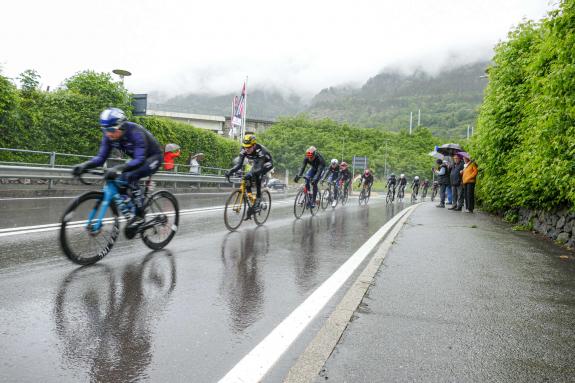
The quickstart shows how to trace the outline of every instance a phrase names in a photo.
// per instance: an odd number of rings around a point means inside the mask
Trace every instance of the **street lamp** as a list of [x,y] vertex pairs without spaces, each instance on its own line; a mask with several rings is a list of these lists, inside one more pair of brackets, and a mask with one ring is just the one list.
[[126,77],[131,76],[131,72],[121,69],[114,69],[112,72],[120,77],[120,79],[123,86],[124,84],[124,77]]

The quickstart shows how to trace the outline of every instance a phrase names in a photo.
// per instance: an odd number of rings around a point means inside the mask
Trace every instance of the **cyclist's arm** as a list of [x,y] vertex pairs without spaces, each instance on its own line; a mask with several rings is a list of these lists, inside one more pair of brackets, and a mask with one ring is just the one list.
[[298,174],[298,177],[300,177],[302,176],[309,161],[308,161],[307,157],[305,158],[304,159],[301,168]]
[[111,144],[109,139],[105,136],[104,135],[101,142],[99,151],[97,155],[90,160],[89,161],[90,166],[94,167],[98,167],[103,165],[107,159],[110,153],[111,148]]
[[229,170],[229,173],[232,174],[236,172],[243,166],[245,158],[245,155],[243,150],[240,151],[239,159],[237,162],[236,166]]

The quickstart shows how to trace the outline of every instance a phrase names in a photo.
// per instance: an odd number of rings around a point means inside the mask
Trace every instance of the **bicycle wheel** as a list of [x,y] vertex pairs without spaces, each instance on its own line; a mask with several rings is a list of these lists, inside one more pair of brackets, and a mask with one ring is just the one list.
[[437,190],[435,188],[432,192],[431,197],[431,201],[433,202],[437,194]]
[[416,199],[416,196],[414,192],[412,192],[411,195],[411,203],[415,203]]
[[[97,214],[100,210],[103,198],[103,193],[94,191],[83,194],[74,200],[65,211],[61,219],[60,242],[62,249],[67,257],[72,261],[78,264],[83,265],[93,264],[101,259],[108,254],[111,250],[120,233],[117,206],[113,202],[109,205],[102,221],[102,225],[98,230],[94,230]],[[77,221],[72,221],[75,216],[82,220]]]
[[246,202],[244,198],[242,198],[242,193],[238,190],[231,192],[228,198],[225,205],[224,214],[224,222],[226,227],[231,231],[235,231],[241,224],[243,220],[247,210]]
[[364,200],[366,195],[365,189],[362,188],[362,189],[358,198],[358,201],[360,206],[364,204]]
[[322,193],[321,206],[324,211],[327,208],[331,201],[331,190],[328,188]]
[[345,206],[347,204],[349,196],[347,190],[346,190],[339,195],[341,196],[340,198],[342,206]]
[[307,200],[306,195],[303,190],[299,190],[297,194],[294,201],[294,215],[297,219],[301,218],[307,207]]
[[[317,198],[314,204],[313,203],[314,208],[310,208],[310,213],[314,216],[318,214],[321,208],[321,198],[318,199]],[[314,197],[311,196],[307,196],[310,200]],[[318,197],[320,197],[319,190],[317,196]]]
[[142,239],[145,245],[151,249],[155,250],[159,250],[165,247],[172,239],[178,230],[179,220],[179,206],[176,197],[168,191],[157,191],[147,200],[146,207],[146,220],[142,226]]
[[271,198],[269,191],[265,190],[262,193],[261,199],[260,206],[254,214],[254,219],[257,225],[263,225],[266,221],[269,215],[271,208],[272,203]]

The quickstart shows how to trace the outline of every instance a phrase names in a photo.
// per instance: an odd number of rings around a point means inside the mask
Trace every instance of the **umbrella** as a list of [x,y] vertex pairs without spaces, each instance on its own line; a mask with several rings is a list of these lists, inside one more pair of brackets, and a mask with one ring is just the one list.
[[456,153],[460,156],[464,158],[470,159],[470,157],[469,153],[465,152],[461,151],[463,152]]
[[180,148],[180,146],[176,144],[170,143],[165,145],[165,152],[175,152],[179,150]]
[[200,153],[202,152],[195,154],[190,158],[197,158],[198,160],[202,160],[204,157],[204,153]]
[[444,155],[451,156],[459,152],[463,151],[463,150],[460,145],[453,143],[448,143],[450,144],[446,144],[439,146],[441,147],[436,147],[436,151]]
[[433,152],[429,152],[428,155],[434,158],[439,159],[443,159],[444,157],[444,156],[436,151],[431,151]]

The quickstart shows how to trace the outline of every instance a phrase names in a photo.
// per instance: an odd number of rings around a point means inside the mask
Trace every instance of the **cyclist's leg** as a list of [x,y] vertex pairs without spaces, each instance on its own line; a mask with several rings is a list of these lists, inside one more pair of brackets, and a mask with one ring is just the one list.
[[313,193],[312,200],[314,204],[317,196],[318,189],[317,182],[312,182],[312,181],[316,174],[317,170],[318,169],[311,168],[306,174],[310,181],[306,180],[306,184],[309,191],[310,189],[310,183],[313,188]]
[[139,185],[139,180],[145,177],[147,177],[158,171],[162,159],[160,154],[149,158],[145,161],[143,165],[135,169],[122,173],[120,180],[126,183],[132,190],[132,194],[136,208],[136,216],[143,218],[145,214],[143,207],[144,201],[143,191]]

